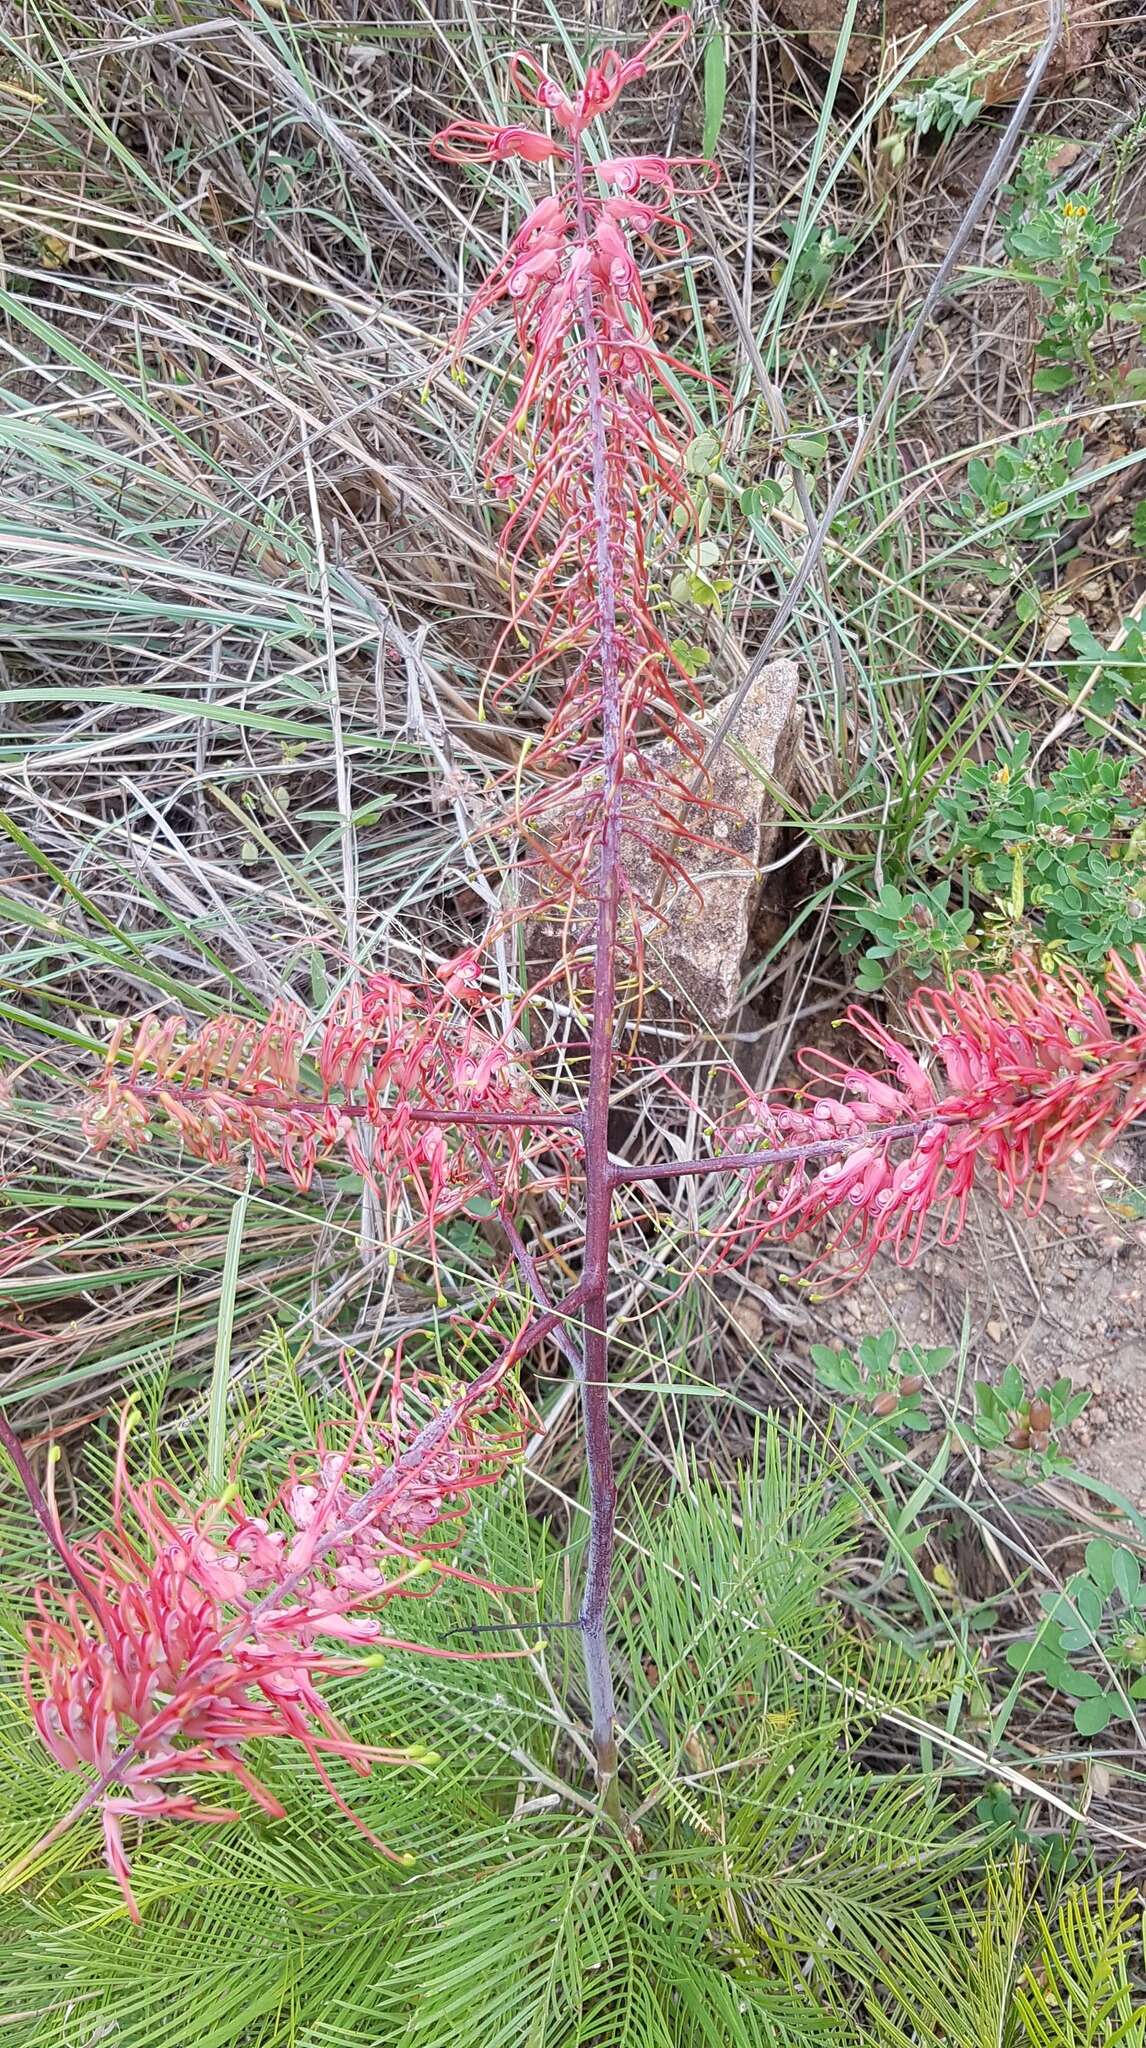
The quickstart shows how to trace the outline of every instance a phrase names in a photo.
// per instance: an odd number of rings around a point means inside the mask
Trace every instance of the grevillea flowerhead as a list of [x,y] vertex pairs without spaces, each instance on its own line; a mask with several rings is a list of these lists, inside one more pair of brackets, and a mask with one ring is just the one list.
[[1107,978],[1108,1009],[1085,979],[1048,973],[1022,957],[1008,974],[961,976],[949,990],[923,989],[906,1006],[921,1048],[917,1055],[858,1005],[848,1009],[845,1022],[886,1061],[879,1072],[805,1049],[799,1059],[813,1086],[796,1100],[748,1095],[720,1130],[720,1151],[729,1156],[778,1150],[799,1155],[749,1170],[723,1253],[740,1258],[769,1233],[790,1239],[825,1221],[835,1226],[834,1244],[852,1254],[847,1277],[866,1268],[884,1245],[905,1265],[916,1257],[929,1216],[939,1215],[941,1242],[958,1240],[979,1165],[992,1169],[1007,1206],[1021,1193],[1031,1209],[1041,1205],[1051,1171],[1086,1140],[1112,1141],[1146,1104],[1146,950],[1137,948],[1133,967],[1111,955]]
[[[527,824],[545,898],[569,909],[575,938],[579,903],[588,911],[599,877],[608,780],[600,773],[606,702],[616,701],[621,820],[617,864],[619,889],[627,891],[626,848],[636,846],[677,874],[683,815],[705,797],[695,684],[665,636],[651,591],[650,553],[674,517],[686,533],[697,524],[684,463],[686,432],[677,394],[694,369],[665,355],[655,338],[641,274],[642,253],[675,254],[684,229],[675,211],[679,190],[712,170],[700,160],[638,155],[588,165],[579,141],[587,124],[612,107],[623,88],[678,51],[692,28],[686,15],[667,25],[632,57],[608,50],[593,61],[580,88],[567,90],[522,51],[510,63],[511,84],[548,116],[564,140],[554,148],[540,132],[455,121],[436,138],[433,148],[447,162],[553,158],[558,182],[529,211],[500,262],[472,299],[453,343],[460,352],[479,317],[504,301],[512,311],[517,360],[507,415],[485,450],[486,478],[506,509],[499,537],[511,597],[509,619],[489,665],[495,695],[540,688],[549,709],[530,756],[538,786],[514,814]],[[658,738],[673,743],[680,768],[650,745]],[[510,645],[526,648],[519,660],[504,660]]]
[[[578,1154],[573,1133],[546,1122],[546,1105],[531,1076],[524,1041],[500,1019],[495,1032],[487,1020],[475,953],[448,962],[431,982],[417,988],[380,973],[368,975],[335,1006],[319,1030],[298,1005],[277,1002],[262,1025],[224,1013],[192,1031],[181,1016],[149,1017],[117,1027],[85,1116],[84,1131],[98,1148],[115,1141],[134,1149],[147,1142],[157,1117],[177,1131],[188,1151],[215,1164],[251,1165],[260,1180],[275,1165],[303,1192],[318,1168],[343,1159],[383,1194],[391,1244],[426,1242],[436,1270],[436,1227],[479,1195],[503,1197],[534,1187],[566,1188]],[[302,1070],[305,1056],[315,1069],[309,1083]]]
[[164,1817],[213,1825],[239,1818],[238,1809],[203,1802],[186,1781],[214,1775],[227,1778],[275,1817],[284,1809],[244,1760],[244,1746],[256,1737],[288,1740],[303,1749],[336,1803],[385,1855],[394,1855],[352,1810],[330,1777],[329,1762],[336,1757],[362,1776],[376,1763],[425,1764],[432,1754],[422,1746],[382,1751],[357,1742],[331,1711],[323,1691],[334,1677],[363,1671],[383,1649],[438,1656],[466,1655],[406,1642],[387,1633],[380,1612],[397,1597],[424,1594],[456,1570],[449,1558],[474,1489],[497,1479],[522,1448],[524,1414],[506,1389],[447,1393],[396,1361],[385,1370],[385,1404],[358,1399],[345,1426],[324,1425],[313,1448],[294,1455],[275,1497],[254,1509],[235,1480],[221,1497],[193,1507],[167,1479],[132,1480],[126,1451],[130,1409],[119,1434],[110,1526],[88,1542],[69,1545],[57,1527],[54,1543],[70,1572],[71,1586],[40,1585],[26,1633],[25,1689],[37,1733],[62,1768],[96,1772],[106,1859],[136,1920],[123,1825]]

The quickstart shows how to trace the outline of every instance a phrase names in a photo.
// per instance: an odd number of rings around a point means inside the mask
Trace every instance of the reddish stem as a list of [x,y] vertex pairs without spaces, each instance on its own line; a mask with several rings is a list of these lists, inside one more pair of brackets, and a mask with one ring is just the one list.
[[228,1094],[283,1115],[316,1113],[331,1107],[349,1118],[371,1121],[400,1114],[407,1121],[445,1127],[552,1129],[580,1129],[584,1120],[580,1112],[512,1111],[502,1112],[400,1104],[371,1106],[347,1102],[331,1103],[318,1098],[296,1098],[244,1091],[223,1081],[199,1086],[132,1080],[119,1085],[142,1097],[157,1100],[166,1095],[177,1101],[200,1102],[211,1093]]
[[[615,965],[620,885],[621,800],[624,752],[615,573],[612,550],[607,431],[602,391],[600,344],[591,287],[586,280],[581,289],[580,306],[591,451],[591,489],[594,515],[601,698],[601,748],[602,756],[601,845],[597,886],[593,1002],[584,1126],[586,1211],[582,1284],[583,1362],[580,1377],[590,1509],[589,1547],[580,1616],[599,1789],[607,1810],[619,1815],[614,1691],[608,1651],[607,1618],[615,1540],[616,1494],[609,1415],[607,1323],[612,1182],[608,1146],[608,1126],[613,1074],[616,997]],[[572,166],[578,237],[585,248],[590,240],[582,145],[579,135],[573,143]]]
[[613,1186],[651,1180],[758,1170],[763,1172],[773,1165],[842,1153],[904,1137],[917,1137],[940,1123],[951,1124],[968,1120],[964,1117],[942,1117],[931,1115],[924,1118],[885,1126],[875,1125],[858,1134],[745,1153],[728,1153],[710,1157],[643,1165],[614,1161],[610,1163],[610,1177]]
[[[482,1155],[483,1176],[491,1196],[497,1201],[499,1221],[507,1237],[516,1264],[538,1307],[545,1312],[554,1306],[542,1279],[535,1259],[522,1238],[506,1199],[499,1196],[497,1181],[488,1160]],[[579,1377],[582,1369],[581,1353],[566,1328],[560,1322],[553,1331],[554,1340]]]
[[58,1522],[42,1490],[21,1444],[4,1417],[0,1414],[0,1441],[16,1471],[32,1509],[50,1546],[98,1619],[99,1607],[93,1590],[79,1563],[64,1538]]

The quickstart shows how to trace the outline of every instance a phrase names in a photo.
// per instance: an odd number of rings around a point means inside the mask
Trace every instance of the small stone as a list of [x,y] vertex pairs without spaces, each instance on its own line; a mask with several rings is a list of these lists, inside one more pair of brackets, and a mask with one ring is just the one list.
[[[752,918],[761,893],[761,871],[775,843],[779,807],[768,789],[787,774],[802,716],[797,698],[799,673],[794,663],[782,660],[767,664],[754,682],[714,762],[709,794],[716,818],[699,808],[691,821],[699,840],[689,862],[691,886],[679,885],[664,896],[659,917],[646,932],[650,981],[660,983],[664,999],[719,1030],[734,1013]],[[635,897],[653,900],[659,876],[651,862],[645,874],[640,848],[629,857],[629,881]],[[721,705],[697,722],[702,733],[720,720]],[[675,749],[665,747],[666,765],[676,765]]]
[[1111,1771],[1100,1762],[1090,1761],[1090,1790],[1094,1799],[1103,1800],[1110,1796],[1113,1780]]
[[989,1338],[993,1343],[1000,1343],[1004,1336],[1004,1326],[998,1319],[992,1318],[986,1323],[986,1331]]
[[754,1346],[759,1343],[764,1329],[764,1316],[759,1304],[749,1297],[744,1297],[734,1305],[730,1312],[729,1320],[749,1344]]
[[[631,902],[651,906],[640,919],[643,957],[642,1023],[653,1032],[669,1017],[721,1032],[735,1012],[752,921],[761,897],[764,872],[777,836],[781,811],[773,790],[789,773],[802,718],[798,697],[799,671],[793,662],[780,660],[766,664],[754,679],[711,766],[703,798],[694,807],[682,802],[682,844],[687,846],[689,881],[671,879],[636,836],[623,840],[623,861]],[[649,749],[648,761],[689,787],[693,776],[675,743],[664,741]],[[549,956],[569,944],[569,931],[542,912],[530,932]],[[719,723],[723,707],[718,703],[694,721],[698,748]],[[631,924],[621,941],[631,940]]]

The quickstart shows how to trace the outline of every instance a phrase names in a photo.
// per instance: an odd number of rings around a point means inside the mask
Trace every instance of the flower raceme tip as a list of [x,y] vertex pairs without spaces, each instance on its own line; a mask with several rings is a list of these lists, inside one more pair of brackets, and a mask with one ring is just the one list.
[[[506,419],[483,453],[486,481],[507,508],[498,539],[509,593],[508,619],[488,659],[486,692],[494,702],[528,687],[547,701],[547,722],[532,750],[535,786],[515,803],[513,822],[527,826],[534,879],[575,955],[593,916],[606,808],[599,776],[605,699],[617,681],[620,700],[619,801],[624,820],[618,857],[620,898],[637,910],[628,873],[636,850],[680,880],[673,848],[697,838],[681,822],[705,802],[697,685],[666,636],[650,583],[649,560],[664,521],[699,542],[698,517],[684,463],[693,422],[681,416],[680,387],[703,373],[664,354],[656,338],[641,275],[640,252],[675,253],[687,231],[675,208],[686,175],[714,172],[704,159],[640,155],[611,157],[593,167],[583,153],[582,131],[630,82],[679,52],[692,26],[683,16],[667,25],[631,58],[608,50],[591,63],[581,88],[569,94],[523,52],[511,61],[511,80],[530,102],[546,110],[569,145],[556,188],[538,199],[466,309],[452,343],[456,355],[479,317],[504,303],[512,313],[520,370]],[[435,140],[435,151],[450,160],[524,155],[540,162],[549,140],[530,131],[454,122]],[[647,743],[651,734],[670,742],[680,766]],[[639,974],[640,941],[625,939]]]
[[515,51],[509,62],[510,81],[523,99],[548,113],[571,138],[579,138],[590,122],[611,108],[625,87],[676,56],[692,36],[692,17],[686,13],[665,24],[631,57],[611,48],[603,51],[586,69],[582,85],[570,93],[544,72],[529,52]]
[[[523,100],[548,114],[571,140],[578,138],[593,120],[610,109],[624,88],[676,54],[691,36],[691,17],[685,14],[658,30],[636,54],[626,58],[618,50],[608,49],[587,67],[581,86],[569,92],[543,70],[537,59],[525,51],[514,52],[509,61],[510,82]],[[570,151],[541,132],[524,126],[500,126],[461,118],[449,124],[430,142],[431,153],[443,162],[468,163],[504,161],[515,158],[535,164],[554,159],[568,161]]]

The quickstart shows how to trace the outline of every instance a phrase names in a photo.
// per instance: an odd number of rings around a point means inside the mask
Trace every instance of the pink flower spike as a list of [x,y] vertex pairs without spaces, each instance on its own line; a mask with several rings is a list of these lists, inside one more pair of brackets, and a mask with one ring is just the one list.
[[[175,1129],[189,1153],[238,1170],[247,1159],[261,1182],[276,1168],[303,1192],[329,1163],[346,1158],[383,1196],[395,1243],[426,1244],[433,1262],[438,1227],[486,1191],[486,1169],[495,1171],[500,1195],[538,1184],[542,1159],[546,1185],[567,1185],[581,1150],[574,1117],[551,1116],[499,1011],[489,1011],[477,953],[468,948],[419,989],[378,973],[348,991],[318,1030],[296,1006],[276,1004],[264,1025],[222,1014],[192,1033],[182,1018],[139,1020],[124,1073],[124,1034],[114,1037],[83,1126],[93,1146],[145,1143],[157,1118]],[[309,1042],[322,1085],[311,1096],[301,1092],[300,1061]],[[473,1147],[472,1126],[485,1126],[484,1164]]]
[[[193,1509],[165,1479],[133,1480],[126,1465],[127,1418],[119,1434],[110,1526],[88,1543],[56,1548],[80,1592],[40,1586],[25,1634],[24,1689],[39,1737],[61,1768],[96,1773],[76,1810],[99,1806],[106,1857],[132,1919],[138,1919],[122,1823],[169,1819],[217,1825],[240,1818],[236,1808],[202,1804],[185,1781],[201,1775],[228,1777],[274,1817],[284,1810],[242,1760],[247,1741],[274,1737],[298,1743],[337,1803],[375,1841],[332,1784],[322,1758],[334,1754],[363,1776],[379,1761],[414,1762],[404,1751],[381,1752],[361,1746],[337,1721],[322,1696],[330,1679],[363,1670],[361,1650],[385,1648],[454,1659],[521,1654],[446,1650],[383,1633],[377,1611],[396,1597],[425,1595],[446,1575],[489,1586],[451,1563],[474,1491],[497,1480],[525,1443],[526,1415],[500,1382],[516,1350],[510,1345],[470,1387],[449,1391],[393,1358],[367,1397],[353,1396],[352,1418],[332,1443],[328,1424],[309,1453],[296,1457],[281,1492],[260,1515],[245,1505],[236,1480],[221,1499]],[[15,1438],[2,1436],[43,1524],[53,1519]],[[384,1383],[388,1393],[381,1418],[372,1409]],[[330,1642],[341,1641],[357,1656],[335,1653]]]
[[[771,1231],[790,1239],[825,1221],[837,1220],[836,1246],[848,1245],[853,1261],[839,1279],[855,1277],[886,1244],[903,1264],[917,1256],[927,1215],[938,1211],[941,1243],[953,1245],[963,1228],[978,1163],[993,1170],[1005,1206],[1022,1194],[1029,1211],[1039,1209],[1053,1168],[1097,1132],[1107,1144],[1146,1106],[1146,949],[1136,949],[1133,969],[1113,956],[1107,969],[1112,1008],[1127,1028],[1119,1035],[1093,989],[1079,977],[1067,981],[1020,957],[1009,975],[967,974],[949,990],[922,990],[908,1005],[908,1016],[946,1079],[946,1091],[937,1088],[919,1059],[865,1010],[850,1008],[846,1021],[887,1058],[899,1087],[866,1070],[805,1050],[799,1062],[818,1082],[839,1091],[798,1105],[749,1096],[721,1130],[721,1149],[732,1155],[761,1154],[727,1228],[725,1256],[740,1260]],[[767,1161],[767,1153],[804,1145],[808,1156]]]

